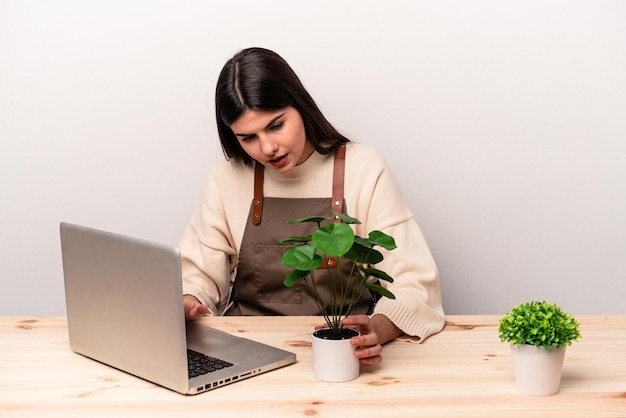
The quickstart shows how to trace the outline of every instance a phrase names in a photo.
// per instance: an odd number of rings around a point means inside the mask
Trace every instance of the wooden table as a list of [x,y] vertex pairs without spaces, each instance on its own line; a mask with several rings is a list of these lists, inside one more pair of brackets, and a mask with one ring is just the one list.
[[90,417],[105,416],[189,417],[193,416],[234,417],[305,417],[309,416],[328,417],[468,417],[479,416],[500,417],[537,416],[626,417],[626,315],[575,315],[581,323],[582,339],[567,350],[560,392],[552,397],[530,397],[518,393],[515,387],[509,345],[499,342],[497,335],[498,316],[449,316],[445,330],[420,345],[406,337],[385,345],[383,365],[362,367],[360,378],[346,383],[327,383],[316,380],[312,375],[310,332],[320,318],[308,317],[236,317],[203,319],[214,327],[296,352],[298,363],[196,396],[181,395],[73,353],[69,348],[65,318],[35,317],[0,317],[0,416]]

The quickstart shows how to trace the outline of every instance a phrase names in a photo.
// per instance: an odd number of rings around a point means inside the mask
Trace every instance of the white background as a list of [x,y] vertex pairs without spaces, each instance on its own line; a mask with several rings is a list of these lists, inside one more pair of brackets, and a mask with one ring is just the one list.
[[523,300],[544,299],[577,313],[626,313],[626,2],[618,1],[276,1],[0,1],[0,315],[65,315],[58,223],[68,221],[175,245],[190,215],[205,174],[220,151],[214,122],[213,91],[218,73],[226,60],[242,47],[261,46],[276,50],[292,65],[331,122],[354,140],[375,145],[389,161],[438,262],[446,313],[502,313]]

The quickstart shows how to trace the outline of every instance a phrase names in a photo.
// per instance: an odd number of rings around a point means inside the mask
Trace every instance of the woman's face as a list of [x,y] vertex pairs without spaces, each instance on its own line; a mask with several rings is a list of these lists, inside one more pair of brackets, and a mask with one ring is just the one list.
[[305,161],[314,151],[313,145],[307,140],[302,119],[299,113],[295,108],[289,106],[278,110],[257,110],[247,109],[230,127],[236,136],[245,152],[251,157],[265,166],[283,173],[288,171]]

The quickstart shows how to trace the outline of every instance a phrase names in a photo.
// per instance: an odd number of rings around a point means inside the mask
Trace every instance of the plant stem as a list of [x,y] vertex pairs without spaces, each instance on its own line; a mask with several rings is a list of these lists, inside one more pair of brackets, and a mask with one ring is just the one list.
[[309,277],[311,278],[312,287],[307,278],[304,280],[305,284],[310,292],[314,294],[314,300],[317,305],[329,328],[333,328],[331,323],[329,319],[328,313],[322,301],[322,299],[317,289],[316,282],[314,275],[314,271],[310,271]]

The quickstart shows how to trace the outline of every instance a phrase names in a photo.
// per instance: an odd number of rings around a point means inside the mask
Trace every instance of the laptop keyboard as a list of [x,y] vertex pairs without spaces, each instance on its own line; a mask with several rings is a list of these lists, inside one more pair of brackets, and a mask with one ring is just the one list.
[[187,349],[188,359],[188,370],[190,378],[196,377],[228,367],[232,366],[234,364],[223,360],[208,356],[193,350]]

